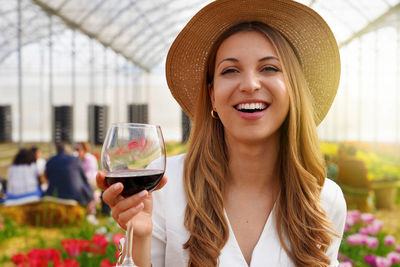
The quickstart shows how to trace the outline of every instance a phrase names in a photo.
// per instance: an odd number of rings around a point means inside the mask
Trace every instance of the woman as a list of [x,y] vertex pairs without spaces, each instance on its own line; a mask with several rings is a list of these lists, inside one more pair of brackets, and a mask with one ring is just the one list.
[[94,186],[95,184],[96,176],[98,169],[98,164],[97,159],[94,155],[90,153],[90,144],[87,142],[78,142],[75,147],[77,154],[81,161],[82,167],[84,171],[89,183]]
[[[126,199],[121,197],[122,185],[118,183],[107,189],[102,173],[97,178],[98,185],[105,190],[104,199],[110,205],[114,219],[123,227],[132,219],[134,230],[134,261],[139,266],[274,266],[338,266],[337,255],[344,226],[346,210],[342,192],[336,184],[325,178],[325,170],[317,139],[316,127],[327,113],[337,90],[340,64],[337,45],[329,28],[320,16],[307,7],[295,2],[283,0],[219,0],[208,5],[195,15],[178,36],[169,51],[166,66],[167,81],[173,96],[194,122],[187,153],[167,160],[168,185],[162,190],[150,194],[144,191]],[[165,177],[158,188],[163,187],[167,181]]]
[[16,205],[38,200],[42,197],[42,192],[40,188],[39,173],[36,165],[36,161],[34,153],[30,150],[24,149],[20,149],[15,156],[11,166],[8,169],[7,176],[6,205]]

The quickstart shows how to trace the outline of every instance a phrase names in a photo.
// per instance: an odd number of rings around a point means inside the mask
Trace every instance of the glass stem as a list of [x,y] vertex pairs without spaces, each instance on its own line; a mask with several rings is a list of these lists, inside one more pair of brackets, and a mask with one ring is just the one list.
[[130,220],[127,225],[126,238],[126,242],[127,246],[126,255],[123,261],[122,265],[125,266],[125,265],[130,266],[135,266],[133,260],[132,256],[133,242],[133,228],[132,223]]

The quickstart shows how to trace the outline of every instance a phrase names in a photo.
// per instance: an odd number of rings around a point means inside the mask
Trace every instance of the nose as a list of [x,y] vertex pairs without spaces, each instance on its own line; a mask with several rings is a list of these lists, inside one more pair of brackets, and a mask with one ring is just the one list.
[[243,73],[241,82],[240,86],[240,90],[243,92],[247,92],[251,93],[261,88],[261,85],[260,80],[257,74],[253,72],[246,72],[244,73]]

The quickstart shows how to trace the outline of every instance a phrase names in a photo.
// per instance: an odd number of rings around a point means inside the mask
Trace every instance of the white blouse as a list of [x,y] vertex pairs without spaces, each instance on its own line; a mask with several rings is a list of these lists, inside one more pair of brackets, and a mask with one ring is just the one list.
[[30,164],[11,165],[8,170],[7,179],[7,194],[20,195],[30,193],[37,190],[39,187],[38,177],[39,173],[35,162]]
[[[183,170],[185,154],[167,158],[167,169],[165,175],[168,179],[168,183],[161,190],[153,192],[154,205],[153,210],[153,233],[151,253],[152,267],[183,267],[187,266],[189,255],[188,251],[183,249],[183,245],[188,239],[190,235],[184,225],[184,217],[187,200],[185,194],[183,184]],[[290,259],[284,250],[280,243],[276,228],[275,217],[275,210],[273,208],[257,244],[253,250],[250,267],[281,266],[294,266]],[[327,214],[333,223],[338,232],[342,237],[346,216],[346,204],[340,187],[327,178],[322,190],[321,200]],[[244,257],[236,240],[228,219],[225,213],[229,227],[229,238],[220,255],[219,262],[219,267],[248,267]],[[337,259],[341,238],[335,238],[332,243],[327,252],[327,256],[331,259],[331,266],[339,266]]]

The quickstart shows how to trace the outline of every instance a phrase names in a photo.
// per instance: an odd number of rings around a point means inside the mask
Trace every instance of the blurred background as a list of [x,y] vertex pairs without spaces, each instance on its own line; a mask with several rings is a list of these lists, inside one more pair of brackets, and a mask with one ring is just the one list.
[[[113,122],[135,122],[157,124],[161,126],[166,141],[169,155],[184,152],[190,129],[191,122],[171,96],[166,83],[164,69],[166,54],[175,37],[193,15],[211,1],[205,0],[25,0],[0,0],[0,177],[7,181],[7,172],[19,149],[35,146],[40,149],[45,160],[56,153],[54,143],[62,141],[74,146],[79,142],[87,142],[91,146],[90,152],[98,158],[107,128]],[[302,4],[308,5],[323,17],[332,29],[340,48],[342,71],[339,89],[331,110],[318,128],[322,152],[327,164],[327,176],[337,182],[345,193],[348,208],[371,213],[385,223],[385,230],[400,239],[400,194],[398,190],[400,183],[400,0],[299,0]],[[5,263],[11,260],[11,253],[3,255]],[[27,244],[19,251],[25,251],[33,245]],[[0,247],[6,247],[1,240],[1,225],[0,221]]]

